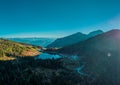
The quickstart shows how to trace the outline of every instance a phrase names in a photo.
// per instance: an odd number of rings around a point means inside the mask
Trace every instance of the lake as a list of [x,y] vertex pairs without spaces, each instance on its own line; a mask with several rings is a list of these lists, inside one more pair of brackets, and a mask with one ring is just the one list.
[[55,54],[42,53],[40,55],[35,58],[38,59],[54,59],[52,58],[57,59],[62,57],[62,56]]
[[78,60],[79,59],[78,56],[74,55],[70,56],[71,55],[65,55],[59,54],[61,55],[55,54],[43,53],[40,54],[40,55],[35,58],[40,59],[53,59],[54,58],[55,59],[67,57],[69,59],[74,60]]
[[[54,54],[42,53],[38,56],[34,58],[37,59],[45,59],[43,60],[48,59],[53,59],[64,58],[68,57],[66,58],[73,61],[76,63],[78,62],[79,58],[79,57],[75,55],[73,56],[62,55]],[[79,73],[81,75],[82,75],[86,76],[87,75],[81,72],[81,71],[84,67],[84,65],[80,66],[76,68],[74,68],[78,74]]]

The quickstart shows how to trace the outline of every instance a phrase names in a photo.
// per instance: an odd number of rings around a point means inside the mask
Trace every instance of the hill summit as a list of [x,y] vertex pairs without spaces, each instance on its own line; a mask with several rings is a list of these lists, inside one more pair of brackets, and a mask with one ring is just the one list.
[[55,41],[47,46],[47,48],[56,47],[62,47],[74,44],[88,39],[89,38],[90,38],[103,33],[103,31],[102,30],[98,30],[96,31],[91,32],[88,34],[84,34],[80,32],[78,32],[74,34],[61,38],[56,39]]

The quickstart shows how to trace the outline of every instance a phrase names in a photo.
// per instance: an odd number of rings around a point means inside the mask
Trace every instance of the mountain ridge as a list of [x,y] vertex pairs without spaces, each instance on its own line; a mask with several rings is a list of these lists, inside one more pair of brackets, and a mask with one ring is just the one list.
[[101,30],[97,30],[92,32],[91,32],[88,34],[84,34],[80,32],[75,33],[71,35],[61,38],[56,39],[55,41],[47,46],[47,48],[56,47],[62,47],[70,45],[77,43],[81,41],[87,40],[89,38],[93,37],[102,33],[104,32]]
[[[88,44],[93,44],[94,48],[96,44],[95,45],[96,41],[100,40],[98,41],[101,41],[96,43],[101,43],[103,39],[104,42],[109,42],[108,41],[109,38],[109,41],[110,39],[112,42],[113,38],[116,39],[120,40],[118,39],[120,39],[119,35],[120,37],[120,30],[111,30],[109,31],[104,33],[96,36],[88,39],[84,41],[76,43],[76,44],[71,45],[63,47],[63,48],[72,47],[72,49],[74,45],[75,46],[77,47],[77,45],[81,45],[83,47],[82,45],[85,44],[90,45]],[[108,45],[107,43],[105,44]],[[106,38],[107,38],[108,38],[107,40]],[[112,45],[112,44],[111,43],[111,45]],[[79,46],[79,48],[80,48],[80,47]]]
[[115,85],[119,85],[120,83],[120,81],[118,81],[119,78],[117,77],[120,77],[120,66],[119,68],[120,62],[119,63],[120,57],[120,30],[118,30],[114,29],[116,30],[111,30],[102,34],[96,36],[89,39],[76,44],[64,47],[59,50],[60,53],[65,54],[78,55],[81,60],[80,62],[84,62],[85,63],[85,67],[82,70],[82,72],[84,72],[90,76],[91,77],[93,77],[102,81],[106,81],[106,83],[110,82],[113,83],[114,81]]

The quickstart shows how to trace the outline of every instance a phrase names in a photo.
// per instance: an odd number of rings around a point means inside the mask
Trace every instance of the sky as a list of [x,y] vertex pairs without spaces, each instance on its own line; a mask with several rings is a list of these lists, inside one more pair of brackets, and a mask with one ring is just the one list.
[[88,32],[100,29],[104,31],[107,31],[113,29],[120,29],[120,0],[0,0],[0,37],[60,37],[68,35],[80,31],[78,32],[88,33]]

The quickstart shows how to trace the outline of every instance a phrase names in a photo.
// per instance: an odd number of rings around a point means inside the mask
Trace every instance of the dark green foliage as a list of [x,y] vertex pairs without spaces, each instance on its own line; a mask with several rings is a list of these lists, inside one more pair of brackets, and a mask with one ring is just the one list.
[[75,71],[64,69],[66,68],[61,60],[62,59],[56,59],[40,60],[42,59],[38,60],[34,60],[33,58],[22,58],[24,59],[19,59],[11,61],[0,61],[0,85],[75,85],[80,84],[85,85],[87,84],[81,84],[84,83],[84,77],[81,77],[79,74],[75,73]]
[[[52,59],[42,60],[40,59],[36,60],[33,58],[28,57],[30,58],[25,57],[27,58],[18,58],[17,60],[5,61],[0,61],[0,85],[119,85],[119,84],[119,80],[114,80],[114,78],[113,77],[113,81],[106,80],[109,79],[105,77],[103,73],[103,75],[98,77],[98,78],[89,77],[82,76],[75,71],[73,70],[66,69],[66,65],[63,64],[66,62],[63,62],[64,58],[60,59]],[[118,82],[112,82],[114,81],[118,81]],[[110,78],[113,76],[109,76]],[[116,76],[117,78],[117,75]]]

